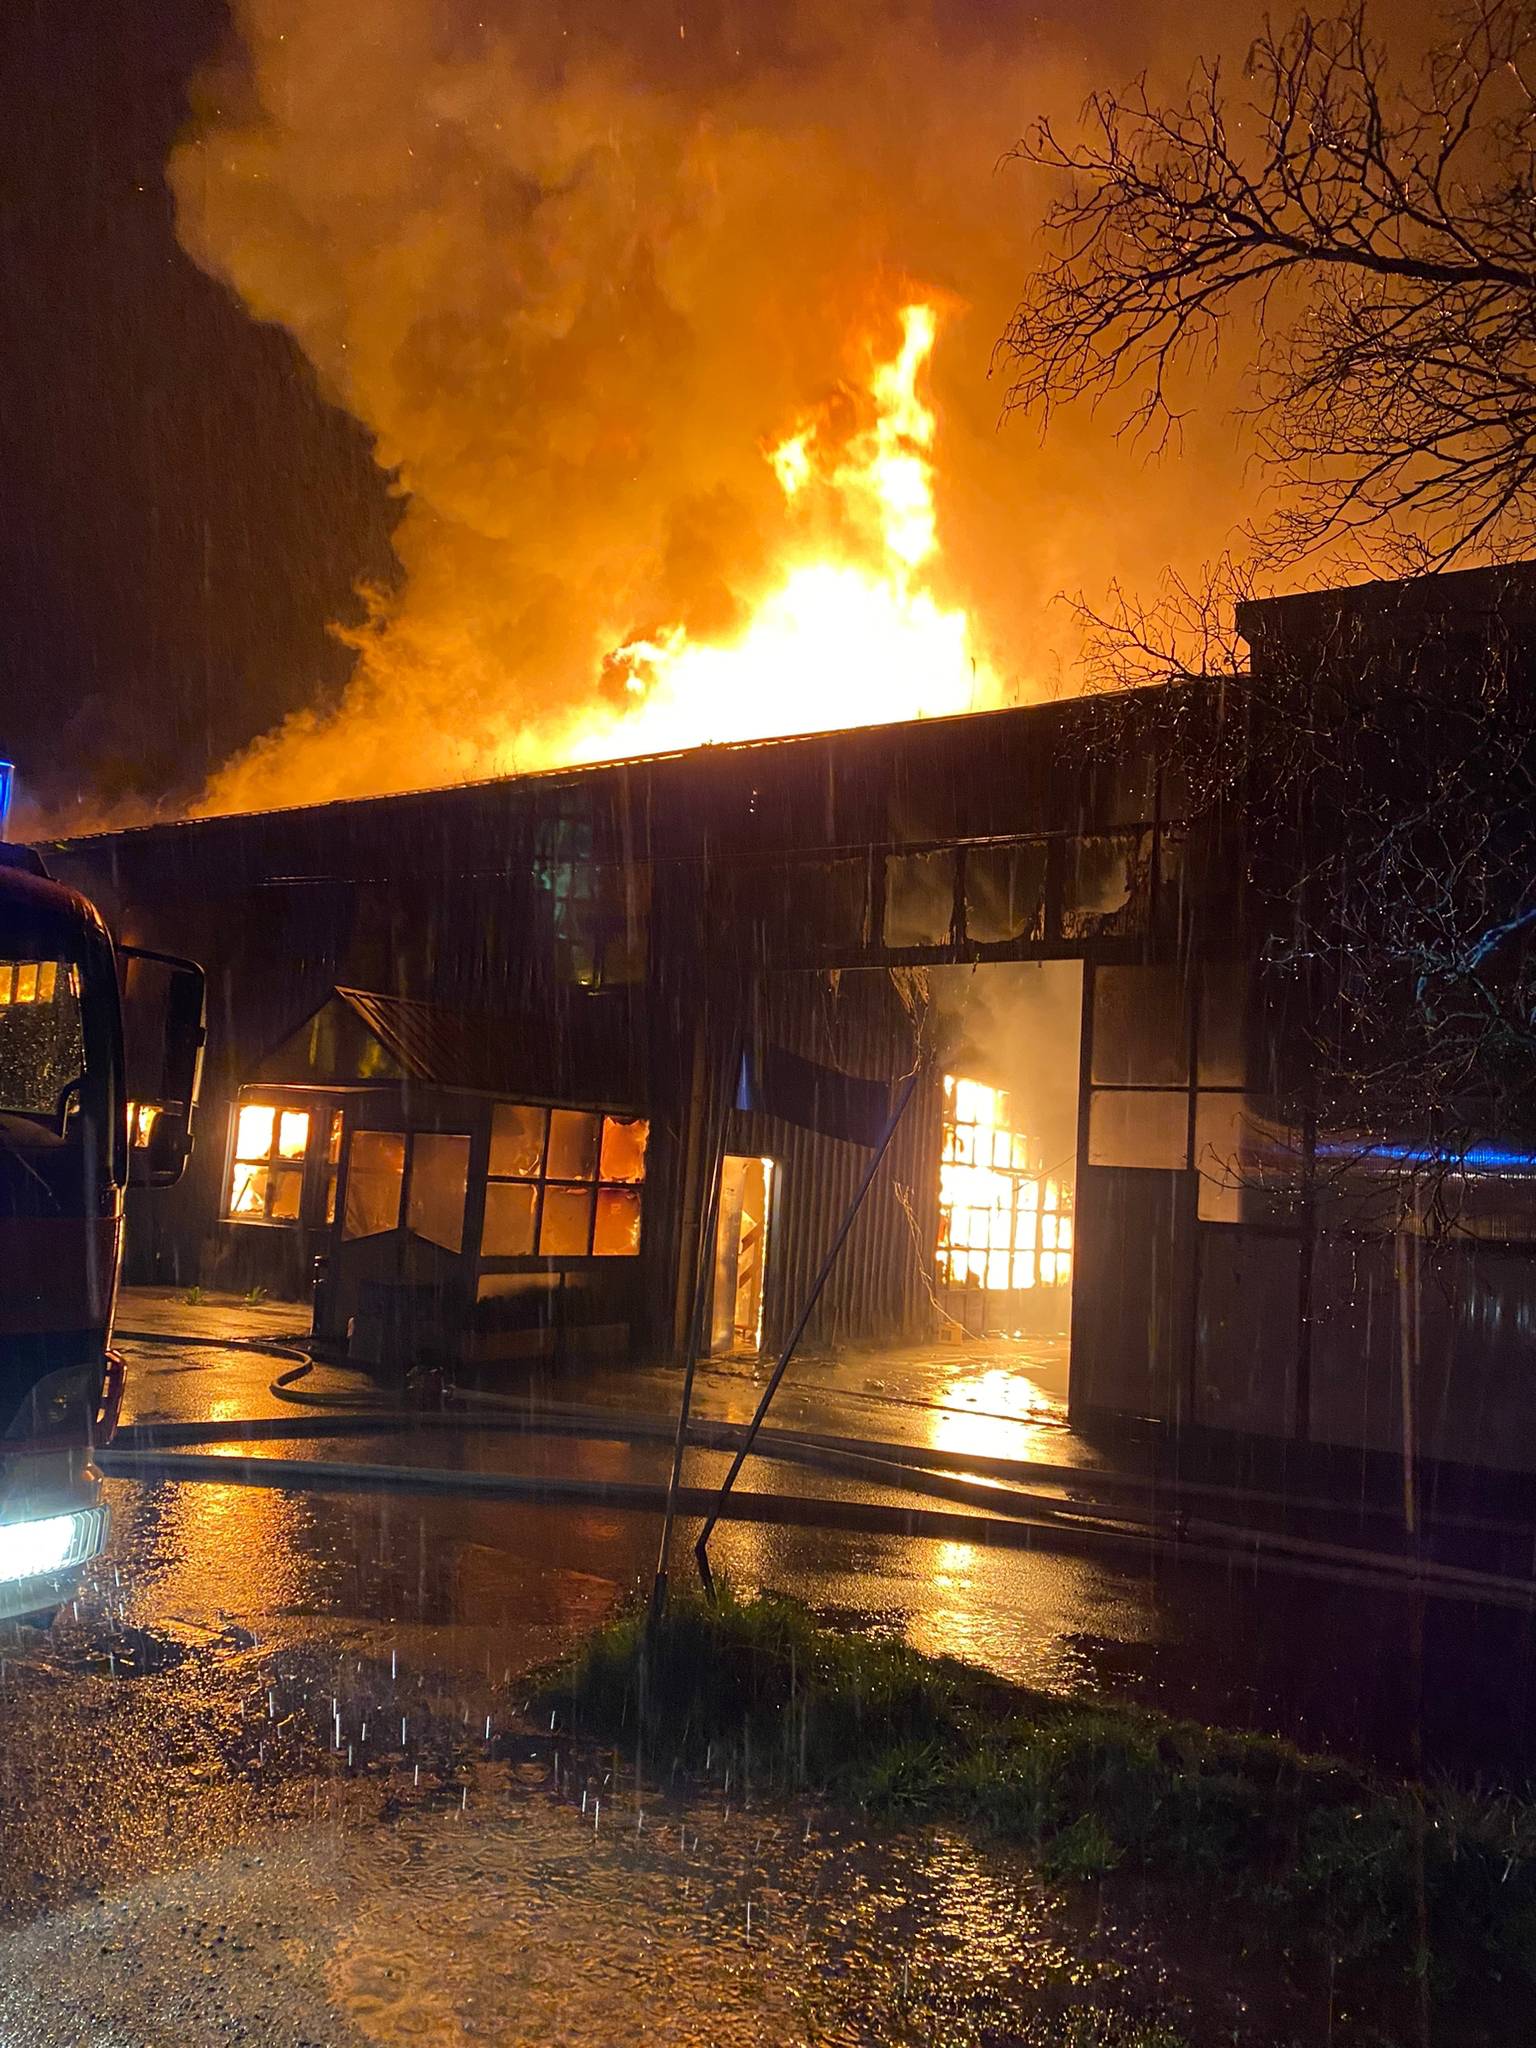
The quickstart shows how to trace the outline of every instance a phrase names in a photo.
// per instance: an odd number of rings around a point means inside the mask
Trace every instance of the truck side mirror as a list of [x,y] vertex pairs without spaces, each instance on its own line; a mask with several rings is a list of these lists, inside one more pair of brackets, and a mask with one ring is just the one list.
[[128,1182],[135,1186],[168,1186],[180,1179],[193,1146],[192,1124],[200,1085],[206,1030],[206,989],[203,968],[182,958],[133,947],[119,947],[123,1001],[125,1079],[128,1102]]

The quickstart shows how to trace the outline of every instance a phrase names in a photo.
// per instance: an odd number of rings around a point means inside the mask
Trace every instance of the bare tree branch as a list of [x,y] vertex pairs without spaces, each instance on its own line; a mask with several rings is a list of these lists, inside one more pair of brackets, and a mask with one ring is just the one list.
[[1478,0],[1453,12],[1416,78],[1394,81],[1360,3],[1331,20],[1303,14],[1282,36],[1265,30],[1235,88],[1213,63],[1198,68],[1183,105],[1156,106],[1142,81],[1123,94],[1094,94],[1073,140],[1041,121],[1012,154],[1066,182],[1045,218],[1045,247],[998,349],[1008,371],[1007,407],[1042,419],[1069,401],[1117,408],[1120,430],[1163,450],[1175,440],[1196,382],[1234,342],[1247,349],[1258,445],[1278,486],[1282,510],[1261,535],[1265,558],[1302,558],[1343,538],[1406,530],[1436,562],[1527,549],[1536,538],[1536,12],[1529,0]]

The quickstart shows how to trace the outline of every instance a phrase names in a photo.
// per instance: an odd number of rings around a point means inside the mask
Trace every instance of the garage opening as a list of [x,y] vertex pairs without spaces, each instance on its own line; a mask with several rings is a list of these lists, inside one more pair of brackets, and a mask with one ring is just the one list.
[[[945,1443],[963,1423],[992,1442],[1014,1441],[995,1424],[1065,1417],[1071,1313],[1083,967],[1074,960],[789,973],[763,978],[752,1023],[758,1040],[817,1066],[834,1098],[841,1080],[895,1102],[914,1071],[918,1082],[805,1331],[793,1375],[797,1389],[835,1388],[870,1405],[869,1428],[909,1431],[930,1414]],[[710,1348],[715,1357],[774,1356],[792,1325],[870,1160],[870,1145],[837,1133],[823,1102],[820,1128],[757,1108],[731,1111],[713,1253]]]

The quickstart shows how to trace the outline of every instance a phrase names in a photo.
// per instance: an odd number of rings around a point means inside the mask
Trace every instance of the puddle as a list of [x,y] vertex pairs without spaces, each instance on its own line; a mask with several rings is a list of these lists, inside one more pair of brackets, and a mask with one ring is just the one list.
[[[123,2048],[226,2038],[324,2042],[328,2048],[407,2048],[468,2040],[543,2048],[605,2048],[628,2039],[711,2048],[758,2048],[787,2043],[1017,2043],[1058,2038],[1062,2016],[1085,2005],[1109,2015],[1166,2011],[1185,2024],[1187,2000],[1135,1917],[1071,1907],[1039,1885],[1024,1863],[944,1831],[871,1839],[810,1809],[757,1814],[707,1799],[647,1804],[596,1790],[529,1785],[529,1767],[483,1763],[464,1778],[458,1803],[402,1790],[384,1822],[293,1827],[54,1914],[0,1942],[0,2038],[27,2037],[31,2048]],[[1232,2040],[1244,2006],[1229,1995],[1210,2000],[1193,2042]]]

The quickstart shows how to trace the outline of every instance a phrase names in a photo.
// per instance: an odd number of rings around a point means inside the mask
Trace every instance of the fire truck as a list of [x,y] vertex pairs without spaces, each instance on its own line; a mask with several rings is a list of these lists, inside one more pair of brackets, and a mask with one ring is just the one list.
[[202,970],[188,960],[114,944],[99,913],[83,896],[53,880],[35,851],[0,839],[0,1620],[46,1615],[72,1596],[82,1570],[105,1546],[108,1517],[92,1452],[113,1436],[122,1394],[123,1369],[111,1346],[127,1187],[168,1185],[179,1179],[189,1154],[204,1035],[205,994]]

